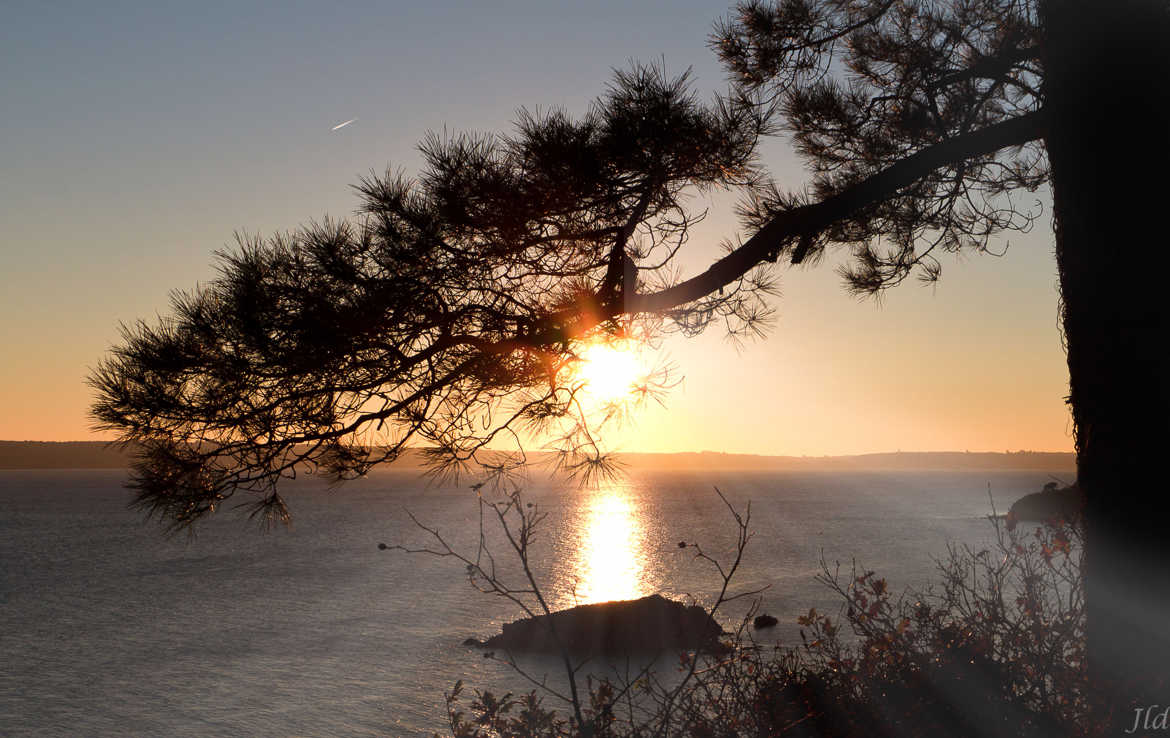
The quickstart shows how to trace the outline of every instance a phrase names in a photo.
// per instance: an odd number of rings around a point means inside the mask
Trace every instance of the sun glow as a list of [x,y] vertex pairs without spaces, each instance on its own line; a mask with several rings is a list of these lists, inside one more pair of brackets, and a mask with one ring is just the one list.
[[595,343],[587,347],[582,353],[582,361],[577,371],[579,376],[585,381],[588,393],[599,402],[606,403],[618,401],[629,393],[644,372],[644,369],[635,351],[627,345],[620,343]]

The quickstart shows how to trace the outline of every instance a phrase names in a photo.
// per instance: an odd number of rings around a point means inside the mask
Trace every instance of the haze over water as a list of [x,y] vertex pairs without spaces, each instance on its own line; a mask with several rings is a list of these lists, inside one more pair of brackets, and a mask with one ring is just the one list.
[[[376,549],[379,542],[421,545],[426,537],[408,521],[406,509],[468,551],[477,537],[475,496],[464,488],[426,489],[412,473],[383,471],[331,494],[315,479],[288,486],[296,522],[291,530],[256,535],[230,510],[202,528],[194,539],[167,537],[125,507],[124,471],[0,471],[0,654],[0,732],[14,736],[132,735],[233,736],[427,735],[442,727],[443,693],[460,677],[472,688],[527,690],[507,668],[459,644],[466,636],[487,636],[519,614],[507,603],[472,591],[458,562]],[[712,489],[716,484],[742,512],[751,500],[755,535],[736,583],[742,590],[768,586],[761,606],[782,622],[770,637],[796,642],[795,617],[812,607],[835,613],[836,604],[814,580],[821,554],[848,567],[852,557],[887,578],[894,590],[931,581],[932,556],[943,555],[948,541],[982,544],[990,537],[988,483],[1000,511],[1050,478],[1042,472],[886,473],[725,472],[644,472],[612,485],[582,491],[535,483],[526,496],[548,513],[535,553],[542,584],[557,607],[657,593],[708,602],[719,580],[677,542],[696,542],[723,559],[733,551],[735,524]],[[530,669],[558,680],[555,662],[528,659]],[[725,614],[725,628],[743,614],[741,607]],[[497,559],[508,559],[494,538]]]

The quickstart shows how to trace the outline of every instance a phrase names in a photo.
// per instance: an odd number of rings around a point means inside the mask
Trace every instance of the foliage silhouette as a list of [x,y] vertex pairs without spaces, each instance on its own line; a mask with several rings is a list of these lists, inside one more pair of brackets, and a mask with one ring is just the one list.
[[[1117,728],[1128,727],[1132,705],[1152,704],[1170,680],[1170,634],[1162,623],[1170,604],[1170,541],[1162,530],[1170,507],[1165,495],[1142,499],[1151,480],[1160,478],[1170,403],[1170,363],[1154,338],[1170,334],[1170,312],[1162,295],[1170,263],[1159,213],[1166,189],[1159,176],[1170,164],[1164,133],[1170,126],[1170,96],[1164,83],[1170,73],[1170,5],[1163,0],[1096,2],[1089,0],[963,0],[927,2],[781,0],[775,3],[747,2],[715,32],[715,47],[744,88],[763,90],[783,111],[785,127],[815,172],[811,196],[823,202],[920,157],[930,157],[932,171],[894,193],[854,209],[802,238],[790,254],[795,263],[831,242],[851,246],[857,258],[844,274],[853,289],[872,295],[916,270],[929,281],[938,275],[937,249],[987,248],[986,235],[1001,227],[1026,227],[1038,214],[1017,210],[1013,193],[1045,184],[1051,189],[1063,335],[1068,359],[1079,485],[1086,495],[1088,644],[1099,711],[1119,715]],[[752,213],[763,232],[791,216],[799,197],[772,193]],[[979,144],[981,138],[1012,129],[1011,154],[991,158]]]
[[[686,194],[696,189],[756,184],[755,144],[767,125],[767,113],[739,98],[701,105],[689,90],[687,75],[669,80],[660,67],[639,67],[617,73],[609,90],[582,119],[523,111],[512,136],[429,137],[421,147],[428,167],[416,181],[391,172],[360,182],[361,222],[327,222],[266,240],[241,237],[239,249],[219,254],[221,277],[193,293],[174,296],[174,314],[155,327],[142,323],[124,330],[124,341],[91,377],[99,396],[92,413],[100,424],[140,450],[134,481],[142,505],[176,527],[186,526],[220,506],[238,490],[254,493],[253,512],[268,520],[288,518],[276,482],[303,469],[324,470],[343,481],[397,457],[408,444],[423,445],[439,469],[457,471],[473,464],[500,476],[523,465],[523,455],[487,453],[485,447],[531,432],[560,437],[561,466],[582,475],[605,469],[609,461],[596,439],[595,423],[581,403],[573,365],[593,334],[644,339],[661,327],[660,317],[629,318],[638,286],[666,282],[690,229],[704,214],[687,208]],[[665,318],[691,333],[722,316],[740,331],[756,331],[768,312],[759,297],[771,288],[762,273],[742,274],[732,289],[666,313]],[[649,399],[670,382],[667,367],[639,380],[638,395]]]
[[[996,540],[986,549],[951,546],[937,564],[939,579],[934,586],[896,596],[886,580],[856,564],[846,569],[823,561],[819,581],[835,594],[841,609],[836,617],[812,610],[800,617],[800,645],[764,644],[754,639],[749,625],[756,609],[749,610],[724,651],[681,656],[678,683],[667,685],[657,674],[643,670],[629,678],[591,680],[579,698],[561,698],[575,710],[569,720],[542,702],[541,691],[558,696],[541,683],[527,696],[476,691],[468,712],[459,709],[464,688],[461,680],[447,696],[450,736],[464,736],[722,736],[896,736],[981,735],[1043,737],[1096,735],[1103,727],[1089,711],[1084,631],[1083,529],[1080,521],[1055,520],[1045,525],[1009,528],[992,516]],[[752,534],[741,517],[737,562]],[[719,602],[728,599],[728,575]]]
[[[1029,227],[1037,214],[1015,208],[1011,191],[1047,182],[1047,168],[1037,141],[1045,129],[1034,50],[1038,31],[1030,6],[991,2],[933,9],[887,2],[750,4],[721,29],[716,46],[742,86],[706,107],[693,98],[686,76],[669,80],[660,67],[639,67],[620,73],[585,118],[523,112],[512,136],[429,137],[421,146],[428,165],[417,181],[390,173],[361,181],[361,223],[328,222],[269,239],[243,238],[237,250],[220,254],[221,278],[194,293],[175,296],[174,315],[157,326],[137,324],[91,378],[100,396],[93,410],[99,424],[142,448],[135,484],[143,505],[180,527],[212,511],[238,489],[258,494],[253,510],[269,519],[288,516],[275,483],[302,468],[322,468],[342,480],[396,457],[408,443],[425,443],[438,466],[456,470],[471,462],[501,474],[518,466],[523,455],[492,455],[483,449],[517,437],[526,425],[559,437],[563,466],[580,472],[604,467],[607,459],[581,406],[570,368],[582,343],[595,335],[651,337],[670,327],[694,334],[721,317],[734,335],[760,334],[769,319],[770,267],[783,255],[796,264],[838,242],[855,248],[857,259],[847,275],[855,290],[876,291],[900,281],[917,266],[928,279],[939,274],[934,249],[984,248],[996,230]],[[703,217],[683,202],[690,189],[745,186],[750,195],[741,212],[754,235],[703,272],[681,282],[672,273],[691,226]],[[755,168],[755,143],[772,128],[777,112],[817,175],[806,193],[780,193]],[[841,40],[849,40],[847,87],[828,75]],[[640,382],[643,394],[652,394],[665,377]]]
[[[515,467],[523,454],[492,457],[483,449],[532,425],[560,436],[563,466],[578,471],[605,469],[607,462],[569,372],[580,343],[596,336],[650,336],[670,326],[692,334],[725,317],[733,332],[756,333],[767,323],[771,264],[814,262],[831,244],[845,246],[855,257],[843,273],[853,290],[873,295],[915,273],[934,280],[940,251],[987,250],[992,233],[1029,227],[1042,213],[1017,205],[1021,193],[1050,186],[1080,485],[1087,499],[1089,648],[1103,709],[1126,714],[1127,702],[1155,701],[1170,672],[1170,637],[1159,616],[1170,609],[1169,498],[1127,503],[1159,475],[1170,405],[1170,361],[1156,339],[1170,334],[1170,312],[1163,297],[1170,261],[1161,218],[1170,151],[1163,141],[1170,124],[1170,9],[1164,0],[780,0],[743,3],[712,39],[737,84],[729,96],[706,107],[658,68],[623,71],[585,119],[522,113],[515,135],[426,141],[427,168],[417,182],[392,174],[362,181],[363,222],[322,224],[267,241],[243,238],[239,250],[221,256],[222,278],[194,294],[176,297],[174,318],[126,329],[125,342],[95,373],[97,424],[143,449],[134,482],[142,504],[180,528],[217,508],[238,489],[256,493],[255,513],[278,518],[287,515],[275,482],[304,468],[324,468],[341,480],[395,457],[410,440],[430,442],[435,461],[449,470],[474,461],[500,475]],[[672,270],[698,214],[683,203],[689,188],[747,186],[744,220],[755,233],[697,275],[679,280]],[[755,143],[777,120],[815,172],[804,192],[782,192],[762,179],[754,165]]]

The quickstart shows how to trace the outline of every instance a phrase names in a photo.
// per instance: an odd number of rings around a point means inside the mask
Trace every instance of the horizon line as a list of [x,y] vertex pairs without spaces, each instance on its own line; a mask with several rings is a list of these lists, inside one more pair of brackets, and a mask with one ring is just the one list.
[[[909,454],[986,454],[1009,455],[1032,454],[1059,454],[1075,456],[1075,451],[1069,450],[1006,449],[1002,450],[973,450],[969,449],[917,450],[898,449],[894,450],[812,454],[808,453],[770,453],[747,451],[702,449],[698,450],[654,451],[616,449],[611,452],[618,455],[629,454],[652,455],[708,454],[719,455],[752,456],[770,458],[799,458],[815,459],[862,456]],[[95,444],[108,447],[115,446],[121,442],[112,440],[51,440],[29,439],[0,439],[0,444],[40,443],[45,444]],[[535,450],[526,452],[530,454],[553,453],[546,451]],[[403,450],[418,450],[426,446],[410,446]],[[484,449],[490,451],[501,449]]]

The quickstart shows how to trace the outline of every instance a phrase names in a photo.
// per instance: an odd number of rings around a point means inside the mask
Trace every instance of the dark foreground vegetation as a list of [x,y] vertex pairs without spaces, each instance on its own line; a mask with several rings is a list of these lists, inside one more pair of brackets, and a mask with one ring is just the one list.
[[[660,674],[648,668],[622,677],[587,678],[578,691],[578,673],[596,663],[577,662],[565,648],[571,695],[540,687],[526,694],[467,691],[461,681],[447,696],[449,735],[455,738],[518,736],[575,737],[694,736],[1069,736],[1101,734],[1100,724],[1090,717],[1085,651],[1085,616],[1082,570],[1084,551],[1081,522],[1055,519],[1046,523],[1009,526],[994,516],[995,543],[987,549],[953,546],[938,561],[938,580],[925,590],[896,593],[895,586],[856,562],[848,566],[823,561],[819,581],[839,597],[840,611],[834,615],[811,610],[800,618],[800,644],[770,644],[758,641],[750,626],[756,611],[750,610],[733,633],[725,634],[723,648],[678,654],[676,674]],[[718,568],[725,585],[709,612],[752,592],[733,594],[730,585],[750,537],[750,508],[743,518],[733,510],[740,533],[733,563],[723,564],[692,543],[695,556]],[[523,556],[542,517],[514,496],[498,506],[501,525],[513,520]],[[505,594],[471,559],[467,575],[482,592]],[[499,657],[527,676],[506,650]],[[555,644],[559,634],[549,631],[547,641]]]

